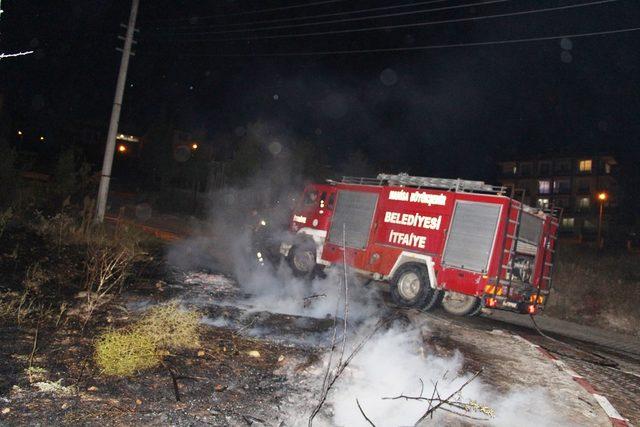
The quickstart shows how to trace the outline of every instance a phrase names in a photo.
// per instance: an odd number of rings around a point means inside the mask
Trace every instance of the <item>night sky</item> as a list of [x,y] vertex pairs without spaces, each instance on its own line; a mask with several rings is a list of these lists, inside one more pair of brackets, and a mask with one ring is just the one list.
[[[640,31],[611,35],[511,44],[410,51],[297,56],[250,56],[270,54],[394,48],[528,38],[615,30],[640,26],[640,1],[620,0],[571,9],[435,25],[299,37],[301,33],[337,31],[484,16],[587,3],[592,1],[513,0],[480,5],[481,1],[444,0],[435,2],[386,1],[190,1],[140,0],[136,56],[132,58],[120,129],[142,132],[154,123],[170,120],[185,131],[206,131],[211,139],[262,119],[294,138],[307,138],[326,151],[332,164],[340,163],[350,151],[360,150],[382,169],[437,176],[490,177],[497,159],[540,152],[589,151],[612,151],[622,157],[637,158],[640,140]],[[12,123],[46,132],[69,121],[107,128],[120,56],[119,23],[128,21],[129,0],[20,1],[4,0],[0,28],[0,52],[35,49],[33,56],[0,60],[0,92],[5,93],[5,111]],[[382,18],[317,25],[307,23],[472,4],[476,6]],[[223,31],[303,24],[299,27],[217,34]],[[315,5],[254,13],[250,11],[306,4]],[[346,12],[384,7],[388,9],[339,15]],[[293,20],[297,18],[330,14],[334,16]]]

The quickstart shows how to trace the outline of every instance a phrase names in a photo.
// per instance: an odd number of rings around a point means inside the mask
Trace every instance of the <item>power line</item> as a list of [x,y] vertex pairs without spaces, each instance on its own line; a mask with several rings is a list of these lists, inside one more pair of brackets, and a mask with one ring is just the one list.
[[218,42],[274,39],[308,37],[314,36],[329,35],[364,32],[380,30],[386,30],[402,28],[421,27],[444,24],[476,21],[526,15],[572,9],[615,2],[620,0],[599,0],[586,3],[530,10],[473,17],[421,22],[413,23],[366,27],[353,29],[333,30],[304,33],[296,33],[273,35],[243,37],[237,38],[215,39],[189,39],[181,40],[184,42]]
[[[346,0],[325,0],[323,1],[319,1],[295,5],[278,7],[239,12],[225,14],[207,15],[198,17],[194,17],[198,19],[208,19],[224,17],[235,16],[264,13],[301,8],[316,6],[334,3],[342,2]],[[167,22],[172,22],[189,21],[194,18],[170,18],[166,19],[144,21],[144,23]]]
[[412,15],[423,13],[436,12],[463,8],[501,3],[506,2],[510,0],[484,0],[477,2],[451,6],[445,6],[418,10],[414,11],[400,12],[360,17],[337,19],[317,22],[293,24],[272,26],[249,29],[241,29],[214,31],[196,32],[173,33],[172,36],[179,35],[209,35],[224,34],[241,33],[261,31],[265,31],[323,25],[338,23],[353,22],[366,20],[387,18]]
[[424,5],[452,1],[450,0],[429,0],[431,1],[414,2],[397,5],[355,10],[312,15],[286,18],[273,19],[267,20],[249,21],[234,23],[218,24],[196,25],[175,27],[171,27],[171,29],[196,29],[203,28],[226,27],[249,25],[282,22],[287,22],[319,18],[323,18],[335,16],[342,16],[370,12],[420,6]]
[[179,53],[178,56],[199,57],[281,57],[304,56],[316,56],[339,55],[369,53],[396,52],[415,51],[467,47],[473,47],[495,45],[503,45],[521,43],[553,40],[567,38],[581,38],[593,36],[600,36],[640,31],[640,27],[635,27],[622,29],[594,32],[558,35],[513,39],[488,41],[484,42],[459,43],[449,44],[431,45],[407,47],[389,48],[361,49],[306,52],[288,52],[256,54],[199,54]]
[[34,53],[34,51],[25,51],[21,52],[8,54],[4,53],[0,53],[0,59],[15,57],[24,56],[29,55]]

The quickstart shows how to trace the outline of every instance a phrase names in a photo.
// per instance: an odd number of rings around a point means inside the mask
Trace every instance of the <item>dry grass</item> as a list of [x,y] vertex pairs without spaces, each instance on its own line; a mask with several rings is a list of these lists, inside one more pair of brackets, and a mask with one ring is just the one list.
[[107,297],[117,291],[120,292],[131,271],[133,264],[137,257],[136,251],[126,247],[94,247],[90,246],[87,253],[85,286],[86,296],[86,311],[85,324],[89,321],[95,309],[109,299]]
[[151,337],[140,332],[134,331],[110,331],[101,335],[97,341],[95,347],[94,360],[103,373],[108,375],[123,376],[131,376],[143,370],[153,368],[160,364],[161,358],[158,353],[156,345]]
[[7,319],[13,319],[17,324],[21,324],[26,321],[45,318],[51,314],[50,306],[46,305],[42,301],[36,294],[26,289],[21,292],[12,291],[6,292],[0,292],[0,320]]
[[3,211],[0,211],[0,239],[4,233],[6,227],[10,220],[12,219],[13,215],[13,209],[10,207]]
[[134,330],[151,337],[158,348],[165,349],[186,349],[199,347],[200,321],[201,315],[197,311],[189,310],[181,310],[177,303],[170,303],[151,308],[145,314],[134,326]]
[[94,358],[97,365],[106,375],[130,376],[140,371],[155,367],[161,363],[163,356],[167,355],[169,350],[176,350],[196,348],[200,345],[199,341],[200,329],[199,322],[201,315],[195,311],[181,310],[177,304],[170,303],[152,308],[139,320],[129,327],[122,330],[110,331],[101,335],[96,342]]
[[634,326],[640,319],[640,255],[622,251],[616,252],[601,252],[592,247],[565,242],[560,242],[554,277],[554,286],[546,310],[549,315],[606,328],[616,329],[622,332],[638,334],[638,328]]

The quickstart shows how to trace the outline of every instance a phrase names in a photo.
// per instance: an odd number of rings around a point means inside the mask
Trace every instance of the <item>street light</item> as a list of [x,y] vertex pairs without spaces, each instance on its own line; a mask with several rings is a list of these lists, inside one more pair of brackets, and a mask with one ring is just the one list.
[[127,151],[127,147],[125,145],[121,144],[118,147],[118,151],[121,153],[125,153]]
[[607,199],[609,194],[603,191],[597,194],[597,198],[599,202],[599,213],[597,233],[597,243],[599,248],[603,247],[602,246],[602,228],[604,208],[604,203]]
[[197,143],[193,143],[191,146],[191,147],[193,150],[197,150],[199,146],[198,145]]

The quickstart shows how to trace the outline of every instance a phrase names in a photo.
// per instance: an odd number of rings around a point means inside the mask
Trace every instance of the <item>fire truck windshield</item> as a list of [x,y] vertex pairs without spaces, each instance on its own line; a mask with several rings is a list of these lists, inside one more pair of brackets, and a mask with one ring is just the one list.
[[312,190],[305,193],[304,202],[305,206],[309,206],[315,204],[317,200],[318,196],[318,195],[317,191]]

